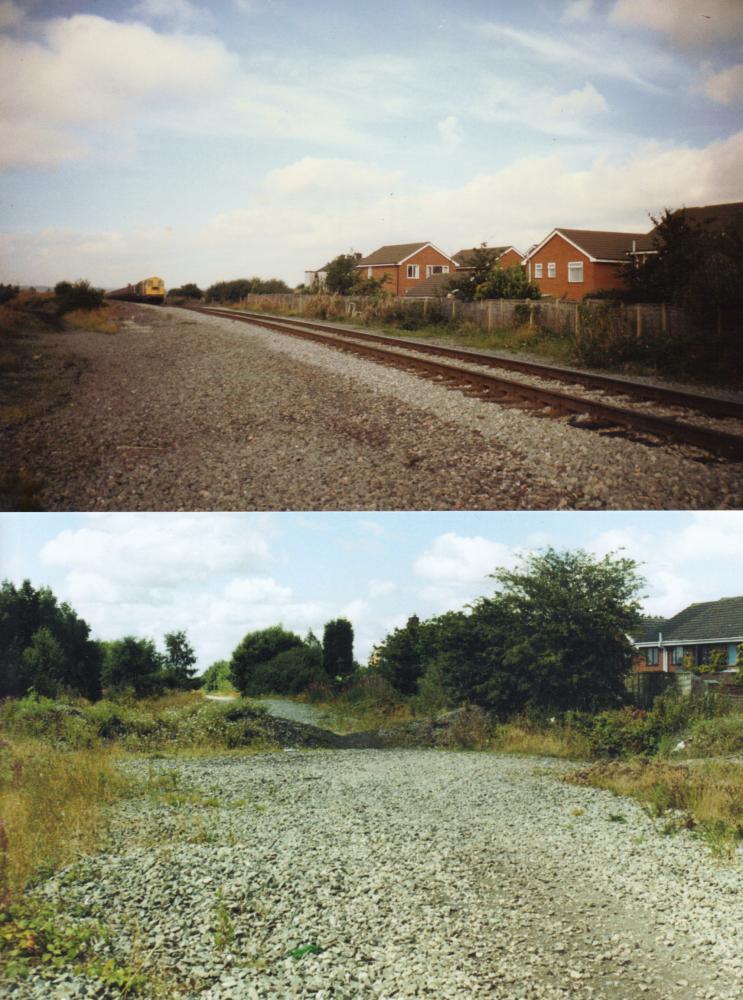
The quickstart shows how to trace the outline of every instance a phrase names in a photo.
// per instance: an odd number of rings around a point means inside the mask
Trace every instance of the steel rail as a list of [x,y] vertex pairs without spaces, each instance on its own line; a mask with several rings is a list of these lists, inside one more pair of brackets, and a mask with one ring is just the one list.
[[[356,338],[342,339],[346,332],[331,328],[332,336],[314,325],[309,328],[303,324],[290,325],[281,320],[236,311],[189,306],[192,310],[272,329],[401,368],[427,374],[439,381],[465,389],[483,399],[504,403],[514,399],[530,408],[549,408],[558,413],[587,416],[597,423],[622,427],[692,446],[736,460],[743,460],[743,437],[714,429],[701,427],[668,417],[649,414],[603,402],[531,385],[501,376],[482,373],[394,350],[387,346],[383,349],[356,342]],[[480,359],[474,361],[470,352],[464,352],[469,363],[478,364]],[[379,337],[388,346],[391,338]]]
[[606,375],[495,354],[478,352],[470,349],[431,344],[416,340],[366,332],[335,325],[323,324],[307,320],[256,313],[243,310],[221,310],[199,307],[204,312],[219,312],[224,315],[249,316],[256,321],[262,320],[326,331],[339,335],[364,341],[391,344],[408,350],[437,356],[453,358],[486,367],[516,371],[544,379],[582,385],[614,394],[660,402],[670,406],[691,409],[711,416],[743,420],[743,402],[708,396],[703,394],[640,382],[617,376]]

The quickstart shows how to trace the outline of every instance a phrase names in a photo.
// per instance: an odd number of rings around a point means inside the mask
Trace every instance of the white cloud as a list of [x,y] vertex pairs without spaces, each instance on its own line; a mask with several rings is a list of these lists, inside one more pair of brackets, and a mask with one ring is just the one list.
[[[5,98],[0,127],[1,145],[0,166],[17,164],[25,154],[27,164],[52,163],[84,156],[89,148],[74,131],[79,126],[115,131],[122,121],[136,121],[165,108],[199,104],[226,87],[236,60],[216,40],[192,35],[161,36],[144,24],[112,22],[97,16],[79,15],[42,22],[41,42],[0,38],[0,86]],[[27,148],[30,135],[41,148],[34,156]],[[66,151],[59,141],[62,127],[71,147]]]
[[707,0],[702,4],[697,0],[662,0],[656,3],[645,0],[617,0],[610,14],[611,21],[618,24],[646,28],[667,36],[671,41],[690,48],[700,48],[743,38],[743,23],[740,0]]
[[419,555],[414,562],[414,571],[416,575],[432,582],[451,584],[483,582],[497,568],[514,565],[516,560],[515,552],[508,546],[479,536],[466,537],[449,532],[437,537],[429,548]]
[[331,195],[333,199],[366,201],[368,198],[386,194],[399,184],[400,172],[379,169],[375,166],[344,159],[306,157],[292,164],[271,170],[267,175],[265,183],[266,189],[282,196],[305,196],[325,200]]
[[107,579],[113,584],[147,591],[153,587],[203,580],[216,573],[236,572],[265,563],[271,558],[266,534],[259,528],[250,526],[238,517],[210,518],[206,515],[173,514],[137,520],[123,517],[119,520],[93,521],[90,527],[64,531],[44,546],[40,555],[42,564],[87,574],[97,574],[105,566]]
[[436,128],[441,139],[443,147],[447,150],[453,150],[459,147],[462,143],[463,139],[458,118],[455,116],[448,116],[437,123]]
[[561,19],[565,22],[569,23],[587,19],[591,12],[593,7],[593,0],[571,0],[566,5],[563,11]]
[[368,589],[369,597],[373,599],[394,593],[398,588],[398,584],[390,580],[371,579],[368,584]]
[[556,34],[527,31],[495,23],[486,23],[481,26],[481,32],[507,44],[523,49],[545,62],[566,66],[600,75],[623,80],[650,88],[654,86],[648,80],[637,74],[630,63],[624,57],[616,55],[615,38],[611,47],[607,39],[594,37],[580,45],[572,44]]
[[276,604],[288,602],[292,596],[292,589],[281,585],[271,578],[265,577],[251,577],[249,578],[236,578],[230,581],[224,588],[224,597],[228,600],[236,603],[247,604],[262,602],[270,602]]
[[743,101],[743,64],[736,64],[716,74],[706,77],[703,82],[703,89],[707,96],[718,103],[727,104]]

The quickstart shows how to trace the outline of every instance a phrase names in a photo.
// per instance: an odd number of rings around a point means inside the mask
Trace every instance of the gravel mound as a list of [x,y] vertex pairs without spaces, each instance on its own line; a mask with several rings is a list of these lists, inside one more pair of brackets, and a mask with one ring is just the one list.
[[679,446],[650,447],[633,440],[598,435],[567,423],[469,397],[413,375],[233,320],[159,307],[127,306],[129,318],[123,332],[114,336],[85,332],[42,335],[41,350],[74,353],[81,373],[72,401],[49,414],[3,432],[5,470],[43,479],[38,502],[47,510],[558,509],[718,508],[743,506],[743,465],[721,461],[702,462],[700,452]]
[[[218,805],[175,807],[153,798],[131,800],[117,810],[108,851],[48,881],[42,892],[77,914],[101,914],[114,934],[114,951],[158,969],[170,997],[209,1000],[385,1000],[497,998],[501,1000],[739,1000],[743,992],[743,912],[739,868],[718,868],[701,843],[684,831],[669,839],[633,802],[555,780],[574,765],[549,760],[430,750],[287,751],[244,758],[137,761],[126,765],[136,774],[175,772],[179,786],[218,800]],[[85,980],[47,973],[5,994],[25,1000],[64,996],[108,998],[108,993]]]

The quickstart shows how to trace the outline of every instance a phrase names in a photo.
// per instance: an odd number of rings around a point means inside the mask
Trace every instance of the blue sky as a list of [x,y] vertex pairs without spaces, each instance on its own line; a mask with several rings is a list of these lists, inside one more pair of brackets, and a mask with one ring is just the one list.
[[51,586],[57,597],[68,601],[102,639],[134,634],[160,640],[166,631],[185,628],[198,653],[200,669],[219,658],[228,657],[245,632],[280,622],[303,635],[310,627],[320,635],[325,622],[342,614],[354,623],[357,657],[364,663],[372,646],[414,613],[424,617],[460,607],[495,588],[489,576],[496,568],[516,566],[524,554],[546,548],[582,548],[598,556],[618,551],[637,560],[647,581],[643,605],[649,613],[673,614],[690,603],[743,593],[743,512],[619,512],[287,513],[229,514],[0,514],[0,578]]
[[252,275],[279,276],[293,284],[328,258],[352,248],[369,252],[384,243],[428,239],[450,252],[485,241],[527,248],[558,225],[645,231],[662,208],[743,200],[743,8],[739,0],[541,0],[379,1],[372,5],[288,0],[116,0],[0,0],[0,280],[45,284],[82,276],[107,287],[159,273],[169,286]]

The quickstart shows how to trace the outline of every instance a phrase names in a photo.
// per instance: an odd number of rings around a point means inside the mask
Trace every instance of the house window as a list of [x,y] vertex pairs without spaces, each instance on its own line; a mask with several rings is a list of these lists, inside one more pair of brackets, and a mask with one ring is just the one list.
[[368,266],[367,269],[367,276],[370,280],[372,277],[373,270],[372,266]]
[[407,267],[407,277],[411,279],[417,279],[419,276],[419,264],[408,264]]
[[658,664],[659,660],[659,647],[651,647],[645,649],[645,661],[648,666],[654,666]]
[[534,267],[535,271],[534,276],[536,278],[543,278],[543,263],[535,263]]
[[549,262],[547,265],[547,278],[556,278],[556,262]]
[[736,666],[737,662],[737,645],[734,643],[729,643],[727,651],[727,666]]
[[671,661],[674,666],[679,666],[683,665],[684,653],[684,646],[676,646],[672,648]]
[[432,265],[428,264],[430,265],[426,265],[426,276],[429,277],[433,274],[442,274],[449,273],[449,269],[448,265]]
[[568,283],[582,283],[584,280],[584,266],[582,261],[577,262],[568,262]]

